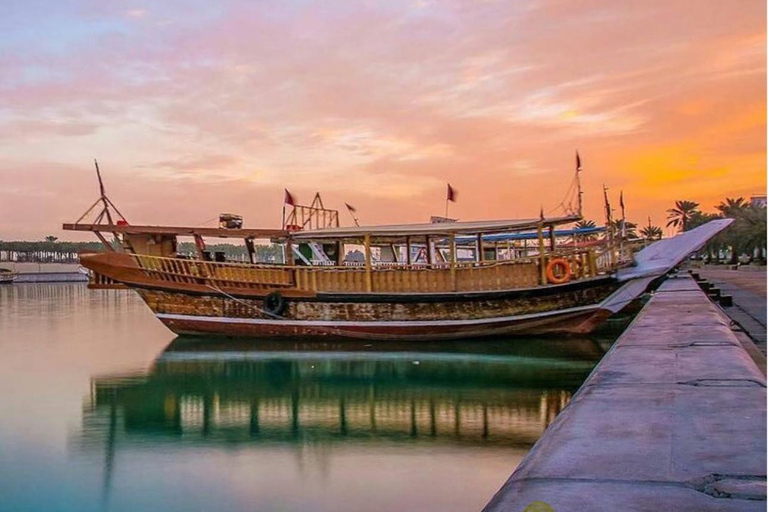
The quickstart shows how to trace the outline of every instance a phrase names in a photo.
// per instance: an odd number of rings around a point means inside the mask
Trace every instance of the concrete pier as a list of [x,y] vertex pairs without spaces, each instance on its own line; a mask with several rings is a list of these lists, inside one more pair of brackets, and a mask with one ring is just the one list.
[[20,273],[15,282],[18,283],[43,283],[66,282],[88,282],[88,276],[80,272],[36,272],[34,273]]
[[596,368],[566,408],[552,424],[503,487],[485,507],[487,512],[565,511],[764,511],[766,507],[766,381],[729,327],[730,322],[688,276],[667,280]]
[[8,268],[19,273],[15,283],[46,283],[69,282],[88,282],[88,276],[79,271],[81,265],[75,264],[37,263],[30,263],[2,262],[0,267]]
[[762,352],[766,355],[766,267],[756,267],[744,266],[737,270],[728,269],[721,266],[708,266],[700,269],[699,274],[722,290],[722,293],[732,296],[733,305],[725,309],[726,314],[750,337]]

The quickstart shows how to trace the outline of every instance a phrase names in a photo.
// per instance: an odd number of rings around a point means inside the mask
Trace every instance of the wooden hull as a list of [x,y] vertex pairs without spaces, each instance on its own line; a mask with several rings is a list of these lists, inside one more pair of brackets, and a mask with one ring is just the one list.
[[390,295],[321,294],[313,298],[289,298],[280,319],[264,314],[262,300],[214,294],[197,294],[142,288],[136,290],[165,325],[175,333],[187,335],[218,335],[236,337],[309,339],[315,338],[412,341],[442,340],[509,335],[534,335],[560,333],[589,333],[611,314],[600,308],[599,304],[617,290],[620,284],[608,278],[562,286],[504,292],[464,294]]
[[[395,291],[367,292],[346,292],[267,286],[257,281],[238,286],[233,281],[225,290],[197,276],[163,279],[155,271],[143,269],[126,255],[113,255],[84,258],[83,264],[96,272],[136,290],[161,321],[176,334],[261,338],[320,339],[420,341],[563,333],[581,334],[590,332],[615,311],[611,304],[626,291],[627,285],[605,275],[573,281],[565,284],[470,291],[404,293]],[[269,297],[279,293],[281,303],[278,309],[268,304]],[[416,271],[419,276],[437,275]]]
[[502,318],[479,322],[467,321],[399,322],[355,322],[285,321],[161,314],[156,315],[170,330],[181,335],[193,335],[262,338],[375,340],[380,341],[416,341],[447,340],[516,335],[540,335],[561,333],[578,334],[589,333],[609,316],[610,312],[597,308],[586,308],[578,311],[559,311],[548,314]]

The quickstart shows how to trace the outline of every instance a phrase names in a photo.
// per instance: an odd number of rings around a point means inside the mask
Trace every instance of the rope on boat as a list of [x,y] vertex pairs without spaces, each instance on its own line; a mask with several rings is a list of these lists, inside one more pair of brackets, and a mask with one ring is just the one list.
[[206,284],[207,287],[242,305],[243,305],[253,310],[261,313],[267,316],[277,319],[284,320],[284,317],[254,306],[231,295],[225,292],[219,288],[214,285]]

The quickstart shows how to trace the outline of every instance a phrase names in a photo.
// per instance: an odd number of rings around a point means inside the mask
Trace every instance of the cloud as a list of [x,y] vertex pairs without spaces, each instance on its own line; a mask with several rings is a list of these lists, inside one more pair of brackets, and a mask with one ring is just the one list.
[[147,14],[147,10],[143,9],[137,9],[131,9],[124,11],[124,15],[128,18],[135,19],[140,19],[144,18]]
[[[157,222],[185,220],[159,197],[194,198],[183,207],[188,222],[197,207],[215,204],[225,209],[228,195],[253,217],[273,226],[282,186],[307,194],[323,189],[331,201],[354,197],[367,222],[423,220],[440,205],[447,180],[463,191],[454,211],[463,218],[530,216],[559,203],[570,182],[574,149],[582,151],[588,215],[600,219],[600,192],[603,182],[635,199],[634,212],[658,216],[673,199],[708,197],[765,187],[765,5],[701,1],[693,11],[688,1],[644,2],[537,0],[530,2],[411,1],[331,2],[165,2],[146,7],[122,1],[110,5],[90,0],[56,7],[43,22],[36,3],[14,5],[0,43],[0,144],[5,160],[0,177],[15,180],[10,199],[15,212],[27,210],[23,190],[38,190],[69,204],[56,187],[86,196],[41,171],[45,167],[72,178],[97,155],[109,176],[129,206]],[[33,38],[18,28],[24,25],[43,35]]]

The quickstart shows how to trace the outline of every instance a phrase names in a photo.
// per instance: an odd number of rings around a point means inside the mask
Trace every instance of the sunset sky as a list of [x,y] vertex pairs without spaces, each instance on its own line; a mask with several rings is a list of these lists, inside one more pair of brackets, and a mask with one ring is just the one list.
[[60,230],[61,222],[73,222],[98,196],[92,158],[99,159],[109,194],[131,223],[202,225],[222,212],[242,213],[247,226],[279,227],[284,187],[306,203],[318,189],[329,207],[356,206],[362,224],[422,222],[443,213],[447,181],[460,193],[449,214],[464,220],[534,216],[557,207],[571,183],[576,148],[582,155],[586,216],[602,222],[602,183],[607,185],[617,210],[619,190],[624,190],[628,219],[645,225],[649,214],[662,227],[674,199],[696,200],[708,211],[722,198],[765,193],[766,179],[766,4],[758,0],[582,0],[180,1],[147,2],[26,0],[0,3],[0,239],[39,239],[50,233],[65,239],[83,239]]

